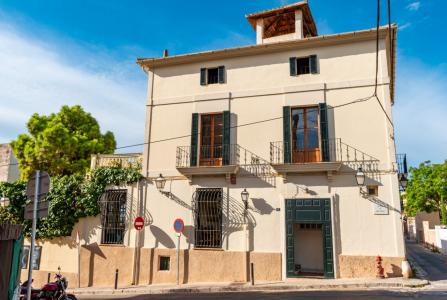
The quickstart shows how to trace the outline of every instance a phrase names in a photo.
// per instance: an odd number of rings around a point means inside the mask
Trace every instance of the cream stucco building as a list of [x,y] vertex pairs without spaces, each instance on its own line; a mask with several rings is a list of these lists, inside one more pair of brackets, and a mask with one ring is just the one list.
[[[403,239],[392,113],[394,98],[394,66],[396,27],[319,36],[307,1],[294,4],[246,16],[256,35],[256,45],[175,56],[137,59],[148,78],[144,153],[141,161],[144,180],[134,186],[111,189],[104,202],[117,203],[111,206],[119,216],[87,219],[76,225],[81,234],[81,285],[113,285],[113,270],[120,269],[120,284],[175,283],[177,260],[176,251],[177,237],[173,229],[174,219],[184,219],[185,230],[180,239],[180,282],[243,282],[250,279],[250,264],[254,266],[254,278],[258,281],[280,281],[295,277],[314,275],[328,278],[375,277],[375,256],[383,257],[386,276],[401,276],[401,263],[405,255]],[[145,217],[145,226],[140,232],[133,229],[133,219],[139,215]],[[365,186],[359,188],[355,176],[360,168],[366,175]],[[161,174],[166,181],[164,188],[158,191],[154,182]],[[376,37],[378,41],[377,86],[376,81]],[[241,192],[248,191],[247,205],[242,201]],[[77,263],[67,267],[76,277]],[[67,250],[75,256],[76,248],[67,246]]]

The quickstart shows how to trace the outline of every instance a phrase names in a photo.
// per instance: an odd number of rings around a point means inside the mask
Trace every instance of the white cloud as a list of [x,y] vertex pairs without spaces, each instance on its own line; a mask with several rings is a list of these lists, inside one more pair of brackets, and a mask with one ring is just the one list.
[[398,28],[401,32],[402,31],[412,26],[412,23],[410,22],[406,22],[408,23],[405,23],[401,25],[400,24]]
[[447,159],[447,116],[447,85],[444,84],[447,80],[447,66],[441,66],[434,68],[426,65],[419,61],[410,59],[406,57],[399,56],[398,63],[396,90],[396,103],[394,109],[394,117],[396,129],[397,143],[397,147],[400,152],[407,153],[412,165],[416,165],[423,161],[428,160],[439,163]]
[[417,2],[413,2],[409,4],[408,4],[406,8],[411,11],[418,11],[420,9],[421,5],[420,1],[415,1]]
[[333,34],[334,32],[334,31],[330,26],[327,20],[325,19],[319,18],[316,23],[319,35],[326,35]]
[[[57,40],[47,41],[27,36],[10,24],[0,23],[0,135],[2,139],[0,143],[8,142],[20,133],[26,132],[25,124],[32,113],[46,114],[58,111],[62,105],[80,105],[97,119],[101,126],[102,131],[110,130],[115,133],[118,145],[128,145],[142,142],[144,130],[144,114],[146,90],[145,74],[138,67],[133,60],[125,61],[119,61],[112,59],[108,53],[96,47],[95,52],[89,47],[83,47]],[[141,149],[128,149],[132,151]]]

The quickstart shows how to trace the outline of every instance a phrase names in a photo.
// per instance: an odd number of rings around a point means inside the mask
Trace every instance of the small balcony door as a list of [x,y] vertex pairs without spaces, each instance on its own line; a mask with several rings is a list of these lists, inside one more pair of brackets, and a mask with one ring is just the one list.
[[223,146],[223,113],[217,113],[215,114],[209,114],[201,115],[200,147],[200,152],[199,150],[200,158],[200,166],[222,166],[223,158],[222,152]]
[[291,114],[292,128],[292,163],[298,163],[321,162],[319,124],[319,110],[318,105],[314,107],[306,107],[292,108]]

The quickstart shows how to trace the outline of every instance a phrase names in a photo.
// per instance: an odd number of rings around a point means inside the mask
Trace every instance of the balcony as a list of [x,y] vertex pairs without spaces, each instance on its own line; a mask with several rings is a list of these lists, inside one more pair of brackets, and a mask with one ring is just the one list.
[[99,154],[91,156],[91,168],[92,170],[96,168],[103,167],[110,167],[119,166],[125,168],[129,167],[133,167],[141,169],[143,157],[142,153],[130,153],[128,154]]
[[[344,164],[354,170],[362,167],[365,172],[372,172],[377,169],[379,160],[368,154],[344,143],[339,138],[321,141],[320,148],[301,150],[296,150],[291,148],[288,143],[280,142],[271,142],[270,147],[270,162],[274,169],[279,173],[300,173],[323,172],[338,172]],[[285,149],[287,152],[285,156]]]
[[269,162],[259,156],[237,144],[232,145],[204,146],[199,147],[183,146],[177,147],[176,162],[176,167],[179,172],[186,176],[190,177],[196,175],[229,175],[238,173],[241,175],[258,177],[262,179],[270,178],[274,176],[272,168]]

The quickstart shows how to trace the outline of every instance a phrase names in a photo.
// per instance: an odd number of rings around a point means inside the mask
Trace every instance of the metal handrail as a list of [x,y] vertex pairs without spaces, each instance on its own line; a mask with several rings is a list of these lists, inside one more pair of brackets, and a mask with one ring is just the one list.
[[[339,138],[334,139],[322,140],[319,148],[305,151],[296,151],[292,150],[288,143],[285,143],[281,141],[270,143],[270,162],[273,164],[284,164],[284,153],[285,149],[290,149],[291,159],[291,163],[302,163],[319,162],[323,161],[323,152],[328,156],[326,161],[333,162],[345,162],[349,163],[358,162],[362,162],[377,163],[379,160],[375,157],[345,143]],[[293,155],[294,151],[296,155]]]

